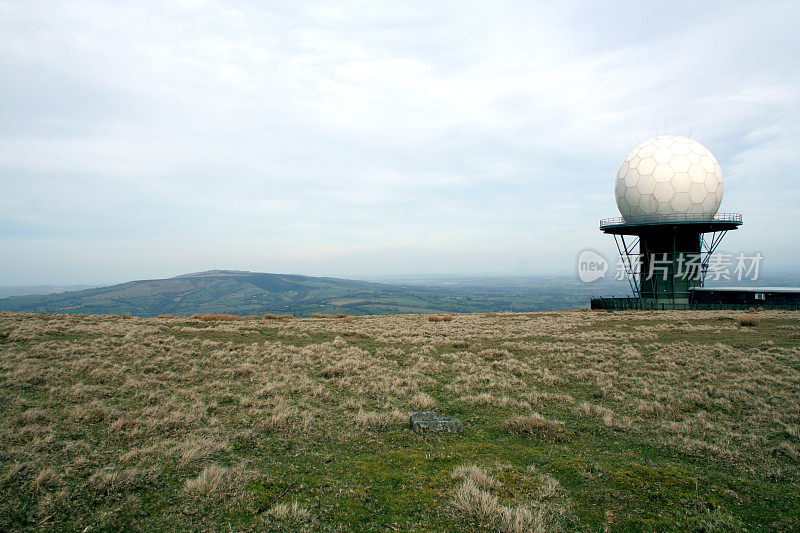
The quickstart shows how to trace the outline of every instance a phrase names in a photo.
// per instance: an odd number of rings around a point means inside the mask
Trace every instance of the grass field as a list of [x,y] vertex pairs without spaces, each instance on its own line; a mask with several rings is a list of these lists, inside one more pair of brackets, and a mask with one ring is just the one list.
[[[584,312],[455,315],[453,320],[433,321],[424,315],[263,320],[254,317],[220,322],[183,318],[124,319],[120,316],[0,314],[0,530],[53,529],[75,531],[133,530],[334,531],[639,531],[786,531],[800,528],[800,313],[771,311],[739,312]],[[418,435],[407,429],[409,413],[428,408],[465,421],[463,434]]]

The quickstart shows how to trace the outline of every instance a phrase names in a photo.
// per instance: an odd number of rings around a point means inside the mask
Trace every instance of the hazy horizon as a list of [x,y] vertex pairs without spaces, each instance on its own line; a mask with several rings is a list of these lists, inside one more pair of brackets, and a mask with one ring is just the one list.
[[[263,273],[335,278],[391,284],[412,284],[416,283],[433,284],[437,282],[483,281],[486,286],[496,285],[499,281],[520,280],[530,281],[550,279],[568,283],[583,284],[574,271],[546,274],[464,274],[442,273],[393,275],[331,276],[322,274],[316,275],[300,272],[262,272],[248,271],[255,273]],[[54,288],[58,292],[105,287],[136,281],[167,279],[178,276],[207,271],[194,271],[170,275],[73,283],[0,284],[0,298],[39,294],[50,294]],[[766,269],[757,280],[745,279],[737,281],[736,279],[709,281],[706,286],[773,286],[777,281],[777,285],[800,286],[800,271],[794,267]],[[619,289],[607,295],[624,297],[630,292],[627,279],[616,279],[614,271],[610,271],[604,278],[585,284],[586,290],[614,287]],[[233,271],[238,269],[220,268],[212,270]],[[23,289],[33,289],[28,292]]]
[[800,239],[789,223],[799,215],[800,61],[793,52],[800,44],[796,28],[800,7],[793,2],[717,5],[682,2],[652,6],[619,2],[574,4],[427,2],[384,3],[325,2],[308,5],[246,1],[146,1],[128,5],[87,0],[67,3],[43,1],[0,3],[0,201],[0,285],[104,285],[137,279],[153,279],[218,268],[364,279],[375,277],[572,275],[579,251],[593,248],[612,260],[616,253],[612,238],[598,231],[598,219],[618,216],[612,185],[619,165],[634,146],[658,133],[689,135],[713,151],[726,179],[721,212],[742,212],[745,224],[722,241],[723,253],[762,253],[764,270],[797,270]]
[[544,279],[549,278],[579,281],[577,275],[571,271],[562,273],[540,274],[498,274],[474,273],[470,274],[436,273],[421,274],[417,273],[409,273],[397,275],[384,275],[380,274],[355,276],[350,275],[334,276],[322,274],[310,274],[303,272],[286,272],[258,271],[224,268],[216,268],[207,270],[187,272],[151,277],[136,277],[128,279],[115,279],[103,281],[87,281],[76,283],[51,283],[47,282],[28,284],[0,284],[0,289],[11,289],[27,287],[61,287],[65,288],[78,287],[92,288],[104,286],[109,286],[134,281],[144,281],[152,279],[167,279],[183,275],[213,271],[233,271],[276,274],[281,275],[297,275],[313,277],[325,277],[377,282],[439,280],[518,279]]

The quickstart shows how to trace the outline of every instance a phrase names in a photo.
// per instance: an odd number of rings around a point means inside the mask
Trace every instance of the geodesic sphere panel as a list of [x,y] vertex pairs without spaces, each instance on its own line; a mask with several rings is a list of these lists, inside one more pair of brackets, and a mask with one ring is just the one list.
[[674,135],[665,135],[645,141],[630,152],[618,171],[615,186],[616,201],[621,214],[626,222],[644,221],[655,215],[679,215],[683,218],[702,220],[711,218],[717,213],[722,199],[723,179],[721,168],[714,156],[705,146],[691,139]]

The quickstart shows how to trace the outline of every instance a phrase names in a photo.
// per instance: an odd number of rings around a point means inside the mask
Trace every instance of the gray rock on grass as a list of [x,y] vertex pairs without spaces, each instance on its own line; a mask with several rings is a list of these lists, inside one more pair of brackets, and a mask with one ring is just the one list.
[[430,411],[420,411],[411,415],[410,420],[410,428],[417,433],[442,432],[449,432],[458,433],[463,430],[463,424],[459,419],[440,416],[436,412]]

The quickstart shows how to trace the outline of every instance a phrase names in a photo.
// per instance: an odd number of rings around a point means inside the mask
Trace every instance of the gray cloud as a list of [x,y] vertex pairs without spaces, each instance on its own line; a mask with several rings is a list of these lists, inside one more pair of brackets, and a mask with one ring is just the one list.
[[94,282],[167,275],[214,267],[340,275],[423,273],[570,273],[578,250],[588,246],[611,252],[611,243],[595,229],[599,218],[616,214],[612,190],[616,169],[631,147],[657,133],[689,134],[715,152],[726,176],[723,210],[744,212],[746,224],[725,241],[732,251],[762,250],[769,264],[795,264],[798,240],[785,221],[797,213],[800,74],[795,26],[800,10],[791,3],[716,5],[691,2],[650,7],[625,3],[589,3],[565,7],[529,3],[334,2],[317,4],[248,2],[30,2],[0,2],[0,182],[4,194],[0,198],[0,276],[5,283]]

